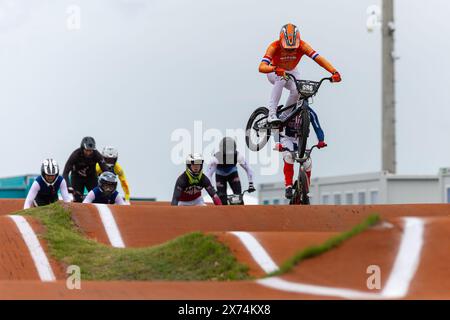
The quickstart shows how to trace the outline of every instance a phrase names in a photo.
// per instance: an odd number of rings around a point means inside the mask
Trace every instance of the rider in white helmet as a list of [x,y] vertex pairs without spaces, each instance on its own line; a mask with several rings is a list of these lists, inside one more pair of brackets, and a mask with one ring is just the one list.
[[221,205],[222,203],[208,177],[203,172],[203,166],[204,160],[201,154],[197,153],[188,155],[186,159],[186,170],[179,177],[176,182],[176,183],[171,204],[175,206],[182,206],[205,205],[202,196],[202,190],[205,189],[213,200],[215,205]]
[[[102,155],[107,166],[109,171],[114,173],[118,178],[120,182],[125,195],[125,199],[128,203],[130,200],[130,189],[124,171],[120,165],[117,161],[118,159],[118,151],[115,147],[111,146],[105,146],[102,151]],[[96,166],[96,170],[98,177],[103,172],[98,162]]]
[[44,206],[58,201],[58,192],[60,191],[64,202],[70,202],[70,197],[65,179],[59,175],[59,167],[56,161],[50,158],[44,160],[41,165],[41,175],[36,178],[29,191],[24,204],[24,210],[34,206]]

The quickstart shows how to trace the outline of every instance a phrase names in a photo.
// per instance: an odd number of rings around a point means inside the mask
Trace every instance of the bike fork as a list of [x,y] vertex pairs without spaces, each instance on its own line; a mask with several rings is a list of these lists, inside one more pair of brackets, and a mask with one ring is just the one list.
[[[302,183],[302,187],[306,187],[306,193],[309,193],[309,189],[310,185],[308,174],[302,165],[300,168],[301,173],[299,174],[302,176],[303,176],[305,181],[303,185]],[[300,181],[304,179],[299,179]],[[303,175],[301,174],[302,172],[303,174]]]

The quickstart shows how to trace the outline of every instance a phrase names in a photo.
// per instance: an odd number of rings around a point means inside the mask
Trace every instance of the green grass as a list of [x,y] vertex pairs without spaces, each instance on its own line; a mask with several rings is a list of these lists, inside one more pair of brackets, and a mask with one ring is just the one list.
[[297,253],[292,257],[283,263],[278,270],[267,275],[268,277],[272,276],[276,276],[284,274],[288,272],[302,261],[309,258],[315,257],[324,253],[338,246],[343,243],[343,242],[360,233],[377,223],[381,218],[377,215],[370,215],[367,219],[350,230],[337,235],[329,239],[320,245],[314,246],[309,247]]
[[45,232],[41,235],[47,242],[51,256],[65,266],[76,265],[80,267],[82,279],[91,280],[240,280],[249,279],[247,266],[238,263],[228,248],[211,235],[205,235],[199,232],[187,234],[160,245],[146,248],[128,248],[122,249],[109,247],[87,238],[74,224],[69,211],[57,203],[49,206],[41,207],[19,212],[19,214],[30,216],[39,220],[45,227]]

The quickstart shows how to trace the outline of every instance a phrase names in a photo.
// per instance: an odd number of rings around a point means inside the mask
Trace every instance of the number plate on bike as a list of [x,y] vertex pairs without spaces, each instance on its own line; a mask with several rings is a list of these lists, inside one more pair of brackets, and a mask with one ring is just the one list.
[[299,80],[298,82],[299,86],[299,90],[301,94],[305,96],[309,96],[315,93],[317,88],[319,84],[318,82],[306,80]]
[[242,195],[231,195],[229,196],[228,197],[229,203],[232,205],[238,205],[242,203]]

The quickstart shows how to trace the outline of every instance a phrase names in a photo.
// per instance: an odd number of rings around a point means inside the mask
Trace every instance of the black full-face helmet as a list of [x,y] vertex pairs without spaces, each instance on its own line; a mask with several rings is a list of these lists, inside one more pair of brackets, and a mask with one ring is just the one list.
[[237,152],[236,142],[233,138],[229,137],[224,137],[220,142],[219,146],[218,159],[221,164],[235,164],[236,160]]
[[115,190],[116,192],[117,184],[117,177],[114,173],[107,171],[101,174],[98,179],[98,184],[101,191],[106,194],[112,194]]
[[94,138],[89,136],[85,137],[84,137],[81,142],[81,148],[84,150],[96,150],[96,143]]

